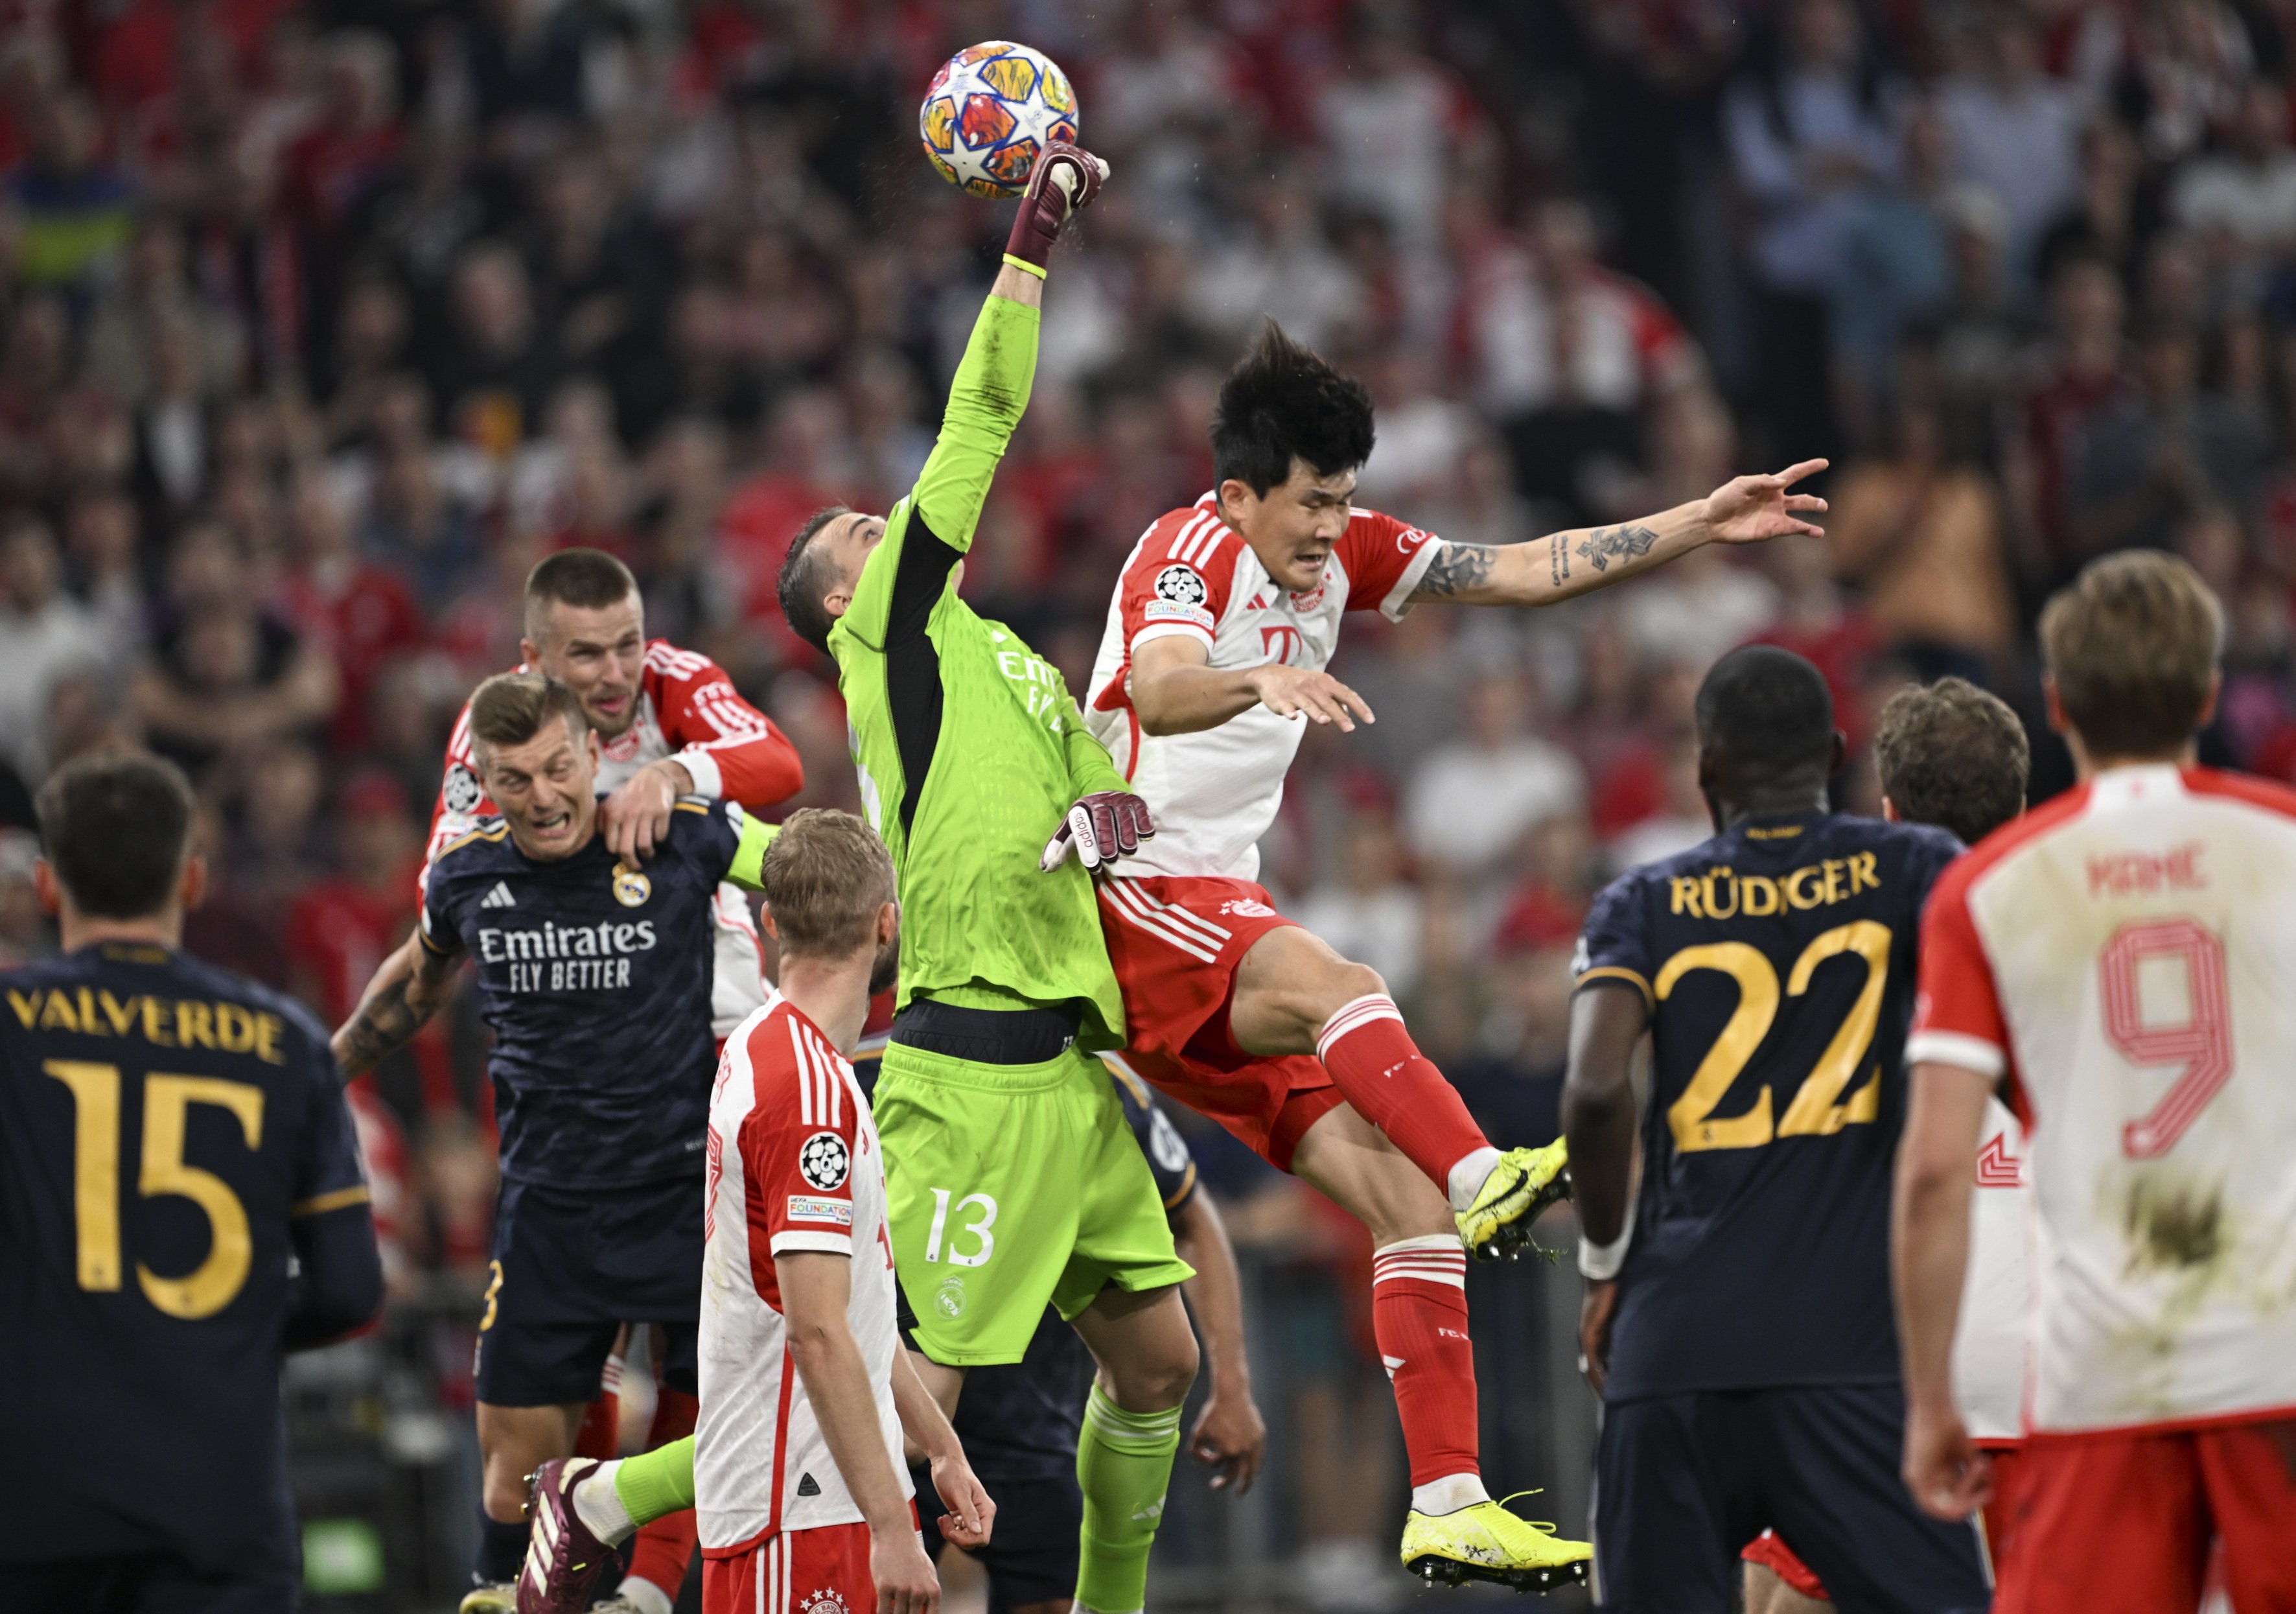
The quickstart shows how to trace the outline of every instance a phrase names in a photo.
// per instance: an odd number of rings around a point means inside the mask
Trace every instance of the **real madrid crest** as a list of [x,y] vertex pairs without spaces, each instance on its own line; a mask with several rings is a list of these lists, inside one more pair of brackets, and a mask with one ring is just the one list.
[[624,864],[618,864],[612,877],[611,888],[615,899],[624,906],[633,908],[644,905],[651,898],[651,879],[643,872]]

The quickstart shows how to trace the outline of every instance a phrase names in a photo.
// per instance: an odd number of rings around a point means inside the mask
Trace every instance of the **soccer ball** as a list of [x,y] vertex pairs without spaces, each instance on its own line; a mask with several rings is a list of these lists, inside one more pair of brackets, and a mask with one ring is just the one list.
[[929,86],[919,112],[919,133],[926,155],[942,177],[972,194],[988,200],[1021,194],[1044,147],[1055,141],[1075,142],[1079,118],[1073,89],[1066,75],[1047,56],[1025,45],[993,40],[962,50],[938,70]]

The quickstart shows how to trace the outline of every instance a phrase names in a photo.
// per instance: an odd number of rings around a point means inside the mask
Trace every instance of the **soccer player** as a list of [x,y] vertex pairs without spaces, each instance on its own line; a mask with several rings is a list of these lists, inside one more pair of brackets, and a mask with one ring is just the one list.
[[484,1017],[496,1035],[489,1058],[500,1130],[503,1180],[475,1371],[483,1474],[481,1532],[472,1599],[506,1608],[527,1543],[525,1478],[545,1459],[567,1454],[621,1324],[660,1324],[666,1331],[665,1380],[692,1396],[702,1237],[702,1149],[714,1055],[709,1011],[718,888],[729,878],[750,885],[770,832],[730,802],[678,801],[643,871],[610,847],[595,789],[602,745],[570,688],[537,673],[507,673],[485,680],[471,698],[468,725],[480,783],[500,811],[432,856],[415,937],[385,968],[333,1043],[346,1072],[355,1075],[406,1042],[440,1004],[463,953],[475,960]]
[[[1825,788],[1844,751],[1824,678],[1808,661],[1775,646],[1748,646],[1717,662],[1696,696],[1699,776],[1718,832],[1698,848],[1628,872],[1598,895],[1582,935],[1562,1109],[1582,1222],[1580,1266],[1588,1281],[1580,1336],[1589,1379],[1603,1399],[1593,1514],[1598,1603],[1642,1614],[1724,1614],[1736,1604],[1739,1550],[1765,1528],[1775,1528],[1847,1609],[1935,1614],[1985,1610],[1989,1594],[1973,1531],[1923,1517],[1898,1483],[1893,1453],[1904,1413],[1889,1289],[1886,1186],[1903,1106],[1900,1054],[1912,1006],[1915,927],[1931,885],[1961,848],[1945,830],[1833,814]],[[1639,1204],[1628,1206],[1637,1149],[1633,1055],[1645,1032],[1652,1042],[1649,1110],[1641,1134]]]
[[[2023,1379],[2023,1342],[2029,1296],[2025,1248],[2026,1192],[2021,1184],[2022,1131],[1997,1098],[1988,1104],[1986,1132],[1976,1156],[1974,1248],[1964,1299],[1964,1321],[1955,1346],[1955,1397],[1978,1443],[1990,1456],[1997,1498],[1985,1508],[1986,1550],[1997,1560],[2010,1531],[2003,1498],[2014,1467]],[[1962,679],[1948,676],[1929,686],[1909,686],[1892,695],[1877,717],[1874,745],[1885,819],[1944,828],[1968,846],[2023,811],[2030,750],[2021,723],[2004,702]],[[1774,1532],[1767,1531],[1746,1548],[1746,1614],[1795,1614],[1829,1602],[1822,1583]]]
[[[781,944],[781,1001],[752,1016],[726,1043],[711,1105],[701,1357],[703,1412],[694,1446],[706,1614],[745,1614],[752,1609],[931,1611],[939,1602],[938,1578],[919,1539],[902,1434],[930,1457],[932,1481],[951,1511],[941,1528],[968,1546],[988,1540],[996,1510],[970,1470],[955,1435],[900,1348],[882,1144],[849,1062],[874,993],[891,985],[899,949],[892,866],[879,839],[852,815],[810,809],[793,815],[772,844],[760,871],[769,924]],[[521,1590],[523,1607],[580,1614],[590,1581],[631,1523],[612,1486],[586,1486],[592,1461],[545,1463],[535,1481],[535,1544]]]
[[[632,863],[642,860],[667,830],[674,803],[687,798],[724,799],[758,811],[797,793],[803,772],[794,747],[708,657],[644,636],[643,600],[636,580],[621,561],[600,549],[557,550],[533,567],[526,581],[520,671],[538,671],[572,690],[601,745],[602,827],[607,849]],[[742,893],[730,885],[720,888],[715,908],[716,967],[710,1006],[713,1033],[721,1039],[770,998],[750,911]],[[652,1526],[633,1549],[619,1593],[640,1614],[669,1614],[693,1548],[693,1520],[681,1514]],[[466,704],[450,735],[427,850],[432,858],[492,812],[474,756]],[[697,1412],[690,1396],[662,1382],[647,1444],[656,1446],[690,1433]],[[578,1447],[610,1458],[618,1426],[614,1396],[609,1390],[595,1399]],[[611,1362],[607,1379],[619,1379],[619,1362]]]
[[1541,1585],[1584,1574],[1588,1548],[1545,1537],[1491,1503],[1480,1478],[1475,1388],[1459,1246],[1488,1256],[1524,1242],[1538,1212],[1567,1190],[1562,1147],[1500,1154],[1483,1135],[1454,1088],[1416,1047],[1380,977],[1276,912],[1258,877],[1257,843],[1273,820],[1308,718],[1347,730],[1374,716],[1361,697],[1325,672],[1346,612],[1374,610],[1397,619],[1418,603],[1541,605],[1625,579],[1702,545],[1811,531],[1823,500],[1789,490],[1825,462],[1734,480],[1702,500],[1612,529],[1564,531],[1514,547],[1456,546],[1349,501],[1374,436],[1368,393],[1271,324],[1223,385],[1211,432],[1216,485],[1193,506],[1162,516],[1139,541],[1119,582],[1091,682],[1090,721],[1154,816],[1158,837],[1099,887],[1107,945],[1122,988],[1133,1066],[1166,1092],[1219,1123],[1277,1168],[1295,1173],[1368,1226],[1376,1249],[1373,1329],[1393,1379],[1414,1486],[1401,1556],[1414,1569]]
[[2296,1019],[2287,984],[2296,968],[2296,792],[2194,766],[2195,734],[2211,717],[2220,684],[2221,608],[2182,560],[2138,550],[2093,561],[2043,612],[2041,634],[2049,719],[2072,748],[2077,786],[1987,838],[1943,877],[1924,918],[1909,1110],[1898,1173],[1894,1239],[1906,1380],[1904,1479],[1923,1508],[1958,1519],[1986,1499],[1989,1470],[1954,1400],[1953,1363],[1972,1221],[1969,1161],[1997,1087],[2026,1123],[2036,1237],[2021,1447],[1995,1607],[2007,1614],[2190,1610],[2197,1607],[2212,1543],[2220,1543],[2226,1592],[2238,1609],[2296,1609]]
[[[988,1573],[991,1606],[1005,1614],[1067,1614],[1078,1568],[1082,1498],[1075,1479],[1073,1462],[1086,1413],[1092,1363],[1073,1331],[1048,1317],[1038,1328],[1021,1362],[971,1371],[953,1420],[976,1472],[999,1502],[999,1528],[993,1542],[967,1549]],[[1185,1444],[1193,1457],[1214,1467],[1213,1488],[1248,1490],[1264,1457],[1267,1429],[1250,1388],[1239,1272],[1218,1207],[1200,1184],[1189,1146],[1158,1108],[1147,1085],[1110,1055],[1108,1064],[1126,1119],[1150,1165],[1182,1258],[1197,1270],[1184,1291],[1203,1340],[1210,1391]],[[939,1558],[939,1542],[927,1530],[928,1547]]]
[[383,1280],[352,1122],[324,1031],[293,1001],[179,952],[184,914],[201,896],[206,873],[190,848],[193,796],[178,769],[150,756],[104,754],[67,762],[43,786],[37,806],[46,854],[35,869],[39,898],[61,926],[62,954],[0,976],[0,1375],[13,1456],[0,1470],[0,1603],[40,1610],[291,1610],[300,1582],[279,1383],[282,1353],[326,1343],[367,1322],[381,1304]]

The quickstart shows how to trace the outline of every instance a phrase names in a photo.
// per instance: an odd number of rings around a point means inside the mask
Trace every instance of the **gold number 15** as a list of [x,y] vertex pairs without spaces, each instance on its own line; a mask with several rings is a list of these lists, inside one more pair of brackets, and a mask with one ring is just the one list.
[[1726,942],[1686,948],[1667,959],[1653,985],[1655,997],[1665,1000],[1685,974],[1706,968],[1731,976],[1739,988],[1739,1003],[1667,1116],[1679,1152],[1760,1147],[1781,1136],[1832,1134],[1848,1124],[1874,1122],[1879,1115],[1879,1069],[1844,1103],[1840,1098],[1857,1073],[1877,1028],[1891,944],[1890,931],[1878,921],[1859,920],[1824,932],[1807,946],[1790,972],[1785,994],[1801,996],[1820,963],[1846,952],[1864,959],[1867,976],[1857,1000],[1773,1130],[1771,1088],[1764,1084],[1754,1105],[1742,1115],[1717,1119],[1714,1111],[1767,1034],[1781,1002],[1778,977],[1764,953],[1742,942]]
[[[137,1284],[152,1306],[171,1316],[193,1321],[211,1316],[230,1304],[243,1285],[251,1264],[252,1248],[249,1220],[240,1198],[220,1177],[183,1160],[188,1109],[194,1103],[214,1104],[236,1116],[249,1149],[259,1148],[265,1093],[258,1086],[215,1078],[152,1073],[144,1077],[142,1160],[136,1191],[141,1197],[179,1196],[197,1204],[210,1223],[210,1249],[200,1265],[184,1278],[163,1278],[138,1262]],[[43,1070],[71,1091],[75,1103],[74,1185],[78,1280],[86,1291],[117,1291],[123,1281],[119,1174],[122,1073],[112,1064],[57,1059],[44,1062]]]

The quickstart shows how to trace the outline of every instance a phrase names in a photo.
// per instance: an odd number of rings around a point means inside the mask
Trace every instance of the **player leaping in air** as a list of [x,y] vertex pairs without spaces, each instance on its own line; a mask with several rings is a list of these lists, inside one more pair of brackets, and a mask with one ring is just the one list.
[[1522,1244],[1538,1211],[1567,1191],[1562,1145],[1502,1154],[1483,1136],[1449,1082],[1415,1047],[1380,977],[1277,913],[1257,879],[1257,844],[1274,819],[1307,718],[1349,731],[1374,716],[1361,696],[1326,673],[1344,612],[1373,609],[1397,619],[1418,603],[1539,606],[1620,581],[1710,542],[1751,542],[1804,531],[1824,501],[1791,490],[1825,461],[1732,481],[1705,498],[1614,528],[1567,531],[1512,547],[1455,545],[1349,501],[1374,440],[1373,404],[1362,385],[1285,336],[1274,324],[1224,383],[1211,432],[1215,489],[1151,526],[1124,567],[1093,676],[1088,720],[1154,816],[1157,837],[1099,885],[1104,932],[1123,994],[1133,1067],[1364,1221],[1375,1239],[1374,1332],[1393,1380],[1414,1480],[1402,1558],[1419,1572],[1542,1585],[1584,1572],[1588,1548],[1538,1536],[1490,1502],[1479,1477],[1476,1403],[1460,1246],[1488,1256]]
[[[1062,224],[1097,192],[1106,168],[1088,153],[1054,144],[1037,163],[996,279],[953,383],[940,435],[913,492],[887,515],[824,511],[794,539],[780,578],[780,599],[791,629],[835,657],[867,813],[893,858],[901,910],[900,1000],[875,1097],[896,1273],[915,1314],[919,1374],[945,1406],[953,1406],[968,1366],[1021,1361],[1048,1303],[1077,1327],[1100,1366],[1077,1455],[1084,1515],[1075,1606],[1079,1614],[1128,1614],[1144,1607],[1146,1567],[1198,1355],[1177,1287],[1193,1271],[1179,1259],[1153,1179],[1095,1053],[1124,1045],[1124,1018],[1086,869],[1138,846],[1147,813],[1084,724],[1059,674],[1006,627],[980,618],[955,587],[996,469],[1029,400],[1046,259]],[[689,1445],[616,1464],[612,1487],[632,1519],[693,1495]],[[556,1608],[571,1564],[546,1542],[547,1562],[521,1583],[521,1610]],[[1047,836],[1080,846],[1083,866],[1046,857]]]

